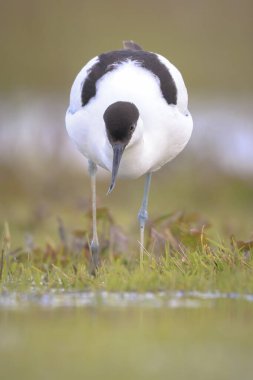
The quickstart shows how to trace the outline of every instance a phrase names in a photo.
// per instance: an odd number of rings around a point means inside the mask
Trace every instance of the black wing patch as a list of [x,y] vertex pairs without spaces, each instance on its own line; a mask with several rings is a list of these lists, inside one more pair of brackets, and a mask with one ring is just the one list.
[[165,65],[161,63],[156,54],[144,51],[125,49],[126,50],[113,51],[99,55],[99,61],[91,67],[83,84],[81,96],[82,106],[87,105],[90,99],[92,99],[96,94],[96,82],[108,72],[115,70],[115,64],[128,60],[128,59],[139,62],[140,66],[148,70],[157,77],[159,78],[161,91],[168,104],[177,104],[177,89],[174,81],[169,71]]

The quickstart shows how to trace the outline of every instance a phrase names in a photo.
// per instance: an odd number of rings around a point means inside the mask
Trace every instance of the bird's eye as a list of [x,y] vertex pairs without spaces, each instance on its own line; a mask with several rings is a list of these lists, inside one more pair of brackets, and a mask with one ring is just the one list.
[[135,127],[136,126],[132,125],[130,127],[130,131],[134,131]]

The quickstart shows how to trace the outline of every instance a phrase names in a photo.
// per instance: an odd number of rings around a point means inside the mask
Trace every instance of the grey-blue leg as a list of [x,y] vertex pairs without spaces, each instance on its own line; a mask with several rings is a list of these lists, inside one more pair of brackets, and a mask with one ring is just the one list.
[[92,223],[93,233],[92,240],[90,246],[91,251],[92,255],[92,259],[94,268],[95,269],[98,267],[99,263],[99,245],[97,232],[96,213],[96,178],[97,166],[94,162],[89,160],[89,172],[91,179],[92,202]]
[[140,265],[141,269],[143,268],[143,264],[144,246],[144,237],[145,225],[148,218],[148,210],[147,212],[148,200],[149,192],[151,180],[151,173],[147,173],[146,178],[142,203],[140,210],[138,214],[138,218],[140,226]]

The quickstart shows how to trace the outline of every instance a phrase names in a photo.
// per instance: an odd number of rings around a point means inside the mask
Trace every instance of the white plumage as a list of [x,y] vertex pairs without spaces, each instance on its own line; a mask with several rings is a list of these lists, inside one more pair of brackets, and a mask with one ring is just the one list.
[[188,108],[188,95],[183,79],[178,69],[165,58],[158,54],[145,52],[135,43],[129,41],[124,44],[125,50],[115,51],[103,54],[94,58],[87,63],[76,77],[71,90],[69,107],[66,114],[66,125],[68,133],[81,153],[88,159],[92,184],[93,206],[93,236],[91,247],[93,261],[96,269],[99,261],[99,248],[96,225],[96,190],[95,186],[96,164],[112,172],[112,180],[109,192],[113,189],[117,175],[124,177],[135,178],[147,174],[142,205],[138,215],[141,233],[140,240],[141,266],[143,259],[144,229],[147,218],[147,209],[148,195],[152,173],[177,156],[183,149],[189,140],[192,132],[193,123]]
[[178,97],[177,105],[168,105],[161,92],[159,80],[148,70],[141,67],[138,63],[130,60],[118,64],[114,71],[106,73],[96,84],[96,96],[83,108],[81,104],[81,90],[89,69],[98,61],[98,57],[93,58],[78,74],[71,89],[70,104],[66,114],[66,126],[69,135],[83,155],[105,169],[111,171],[113,152],[107,137],[103,117],[104,112],[109,105],[117,101],[128,101],[134,103],[139,110],[140,116],[137,127],[130,142],[126,147],[119,169],[119,175],[125,177],[136,178],[150,171],[155,171],[172,159],[184,148],[190,138],[192,130],[192,119],[188,109],[188,99],[186,87],[179,71],[164,57],[157,55],[162,63],[166,65],[176,84]]

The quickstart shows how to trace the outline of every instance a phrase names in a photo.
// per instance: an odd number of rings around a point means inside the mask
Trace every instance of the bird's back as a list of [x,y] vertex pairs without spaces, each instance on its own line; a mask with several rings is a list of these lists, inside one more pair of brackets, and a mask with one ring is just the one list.
[[[96,95],[96,87],[100,79],[112,72],[116,71],[121,65],[130,64],[130,68],[138,67],[150,73],[151,75],[156,77],[159,82],[161,91],[165,100],[169,104],[177,104],[177,90],[175,82],[167,67],[161,62],[156,54],[144,51],[130,50],[121,50],[119,51],[114,51],[102,54],[98,58],[97,63],[93,66],[84,80],[81,97],[82,97],[82,105],[85,106],[89,101],[92,98]],[[131,72],[129,78],[131,80]]]
[[[177,105],[182,112],[186,110],[188,101],[187,92],[180,72],[166,59],[162,56],[157,54],[140,50],[134,50],[127,49],[121,50],[113,51],[102,54],[88,62],[77,76],[72,87],[70,101],[70,109],[73,113],[80,108],[88,105],[90,101],[97,97],[102,83],[110,78],[110,82],[115,76],[118,81],[118,91],[129,93],[129,86],[133,86],[131,93],[145,91],[147,85],[152,81],[156,85],[156,89],[168,105]],[[107,90],[108,95],[113,94],[112,82],[110,84],[110,91]],[[135,78],[142,74],[142,78]],[[121,71],[122,67],[124,67],[124,72]]]

